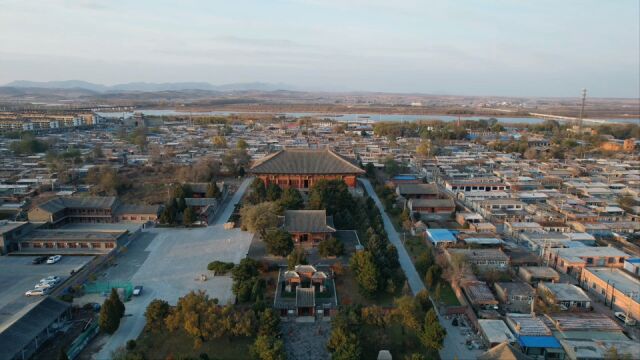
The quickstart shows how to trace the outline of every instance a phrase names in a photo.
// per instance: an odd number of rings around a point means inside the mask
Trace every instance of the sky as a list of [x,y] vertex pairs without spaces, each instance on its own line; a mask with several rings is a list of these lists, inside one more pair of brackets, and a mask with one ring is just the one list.
[[183,82],[200,81],[218,84],[253,82],[285,83],[302,90],[341,91],[372,91],[437,94],[515,96],[579,96],[583,87],[594,97],[640,97],[640,0],[467,0],[446,1],[414,0],[227,0],[223,1],[105,0],[0,0],[0,85],[15,80],[47,81],[56,80],[82,80],[109,85],[130,82]]

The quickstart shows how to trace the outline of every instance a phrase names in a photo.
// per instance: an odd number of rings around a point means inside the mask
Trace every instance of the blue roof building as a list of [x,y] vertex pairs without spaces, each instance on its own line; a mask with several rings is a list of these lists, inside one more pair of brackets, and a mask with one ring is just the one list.
[[428,240],[432,242],[435,246],[451,244],[456,244],[456,239],[452,231],[445,229],[426,229],[426,233]]

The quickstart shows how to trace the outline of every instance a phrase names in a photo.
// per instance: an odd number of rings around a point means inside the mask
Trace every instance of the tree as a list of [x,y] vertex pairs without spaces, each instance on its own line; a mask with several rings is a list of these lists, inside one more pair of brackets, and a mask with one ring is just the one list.
[[283,191],[279,201],[282,208],[286,210],[298,210],[304,208],[304,201],[301,194],[297,189],[293,188],[288,188]]
[[439,266],[436,264],[432,264],[429,268],[426,274],[425,279],[425,284],[429,289],[433,289],[434,286],[439,282],[441,274],[441,270]]
[[267,309],[261,313],[259,319],[259,324],[258,335],[269,335],[274,336],[279,333],[280,317],[273,309]]
[[423,345],[428,349],[435,351],[441,350],[443,347],[443,343],[446,336],[446,331],[439,322],[436,314],[434,309],[430,309],[426,314],[424,324],[419,334],[419,337]]
[[352,209],[354,205],[354,200],[349,192],[348,187],[342,180],[329,180],[321,179],[313,185],[309,192],[309,208],[315,210],[320,210],[325,209],[328,215],[334,215],[343,209]]
[[362,352],[359,340],[356,334],[353,333],[342,327],[338,327],[332,331],[329,340],[327,344],[327,348],[331,354],[331,360],[359,360],[362,356]]
[[225,333],[225,329],[220,324],[220,314],[214,301],[203,291],[192,291],[179,299],[176,306],[165,319],[165,324],[170,331],[174,331],[180,328],[195,339],[195,348],[200,347],[204,341],[214,337],[218,337]]
[[266,188],[263,181],[259,178],[255,178],[251,184],[249,188],[250,192],[249,199],[251,203],[256,204],[265,201],[266,197]]
[[238,301],[242,302],[246,302],[251,300],[255,300],[256,291],[254,291],[258,277],[258,261],[248,258],[243,258],[240,262],[232,271],[232,277],[233,281],[232,290],[234,294],[238,297]]
[[229,151],[226,151],[222,158],[222,163],[227,169],[231,174],[238,174],[239,170],[249,164],[251,158],[246,149],[233,149]]
[[424,355],[417,353],[413,353],[413,354],[405,356],[405,360],[427,360],[427,359]]
[[99,326],[101,330],[109,334],[113,334],[119,326],[121,316],[118,307],[110,298],[106,298],[100,310],[98,321]]
[[15,141],[10,143],[9,148],[14,154],[19,155],[28,155],[47,151],[49,144],[45,142],[38,140],[31,134],[25,134],[20,141]]
[[284,349],[284,345],[282,341],[270,335],[259,335],[256,339],[254,343],[251,347],[250,351],[253,358],[259,360],[286,360]]
[[416,153],[421,156],[426,157],[428,157],[430,154],[431,149],[430,144],[431,143],[425,142],[421,142],[416,148]]
[[329,237],[328,239],[321,241],[318,246],[318,250],[319,254],[323,257],[336,256],[341,256],[344,252],[344,245],[341,241],[334,237]]
[[264,239],[267,246],[268,253],[273,255],[285,257],[292,252],[294,245],[291,234],[283,230],[279,229],[267,233]]
[[373,326],[385,329],[388,323],[389,318],[387,316],[384,310],[379,306],[375,305],[373,306],[363,307],[361,312],[364,323]]
[[248,148],[248,146],[247,142],[243,139],[239,139],[236,144],[236,148],[239,149],[243,150]]
[[296,265],[304,264],[308,264],[307,263],[306,255],[303,249],[299,248],[294,248],[294,249],[287,257],[287,262],[289,271],[294,269]]
[[393,157],[390,156],[385,159],[384,163],[384,170],[386,174],[390,176],[394,176],[400,173],[400,168],[399,164],[395,161]]
[[394,300],[395,307],[392,312],[392,317],[398,320],[403,326],[416,331],[420,330],[421,320],[424,313],[419,303],[411,296],[404,296]]
[[164,327],[164,322],[166,318],[170,312],[170,307],[167,301],[157,299],[153,299],[149,304],[145,312],[146,325],[146,329],[153,332],[157,331],[161,331]]
[[227,142],[224,136],[215,136],[212,140],[212,142],[215,148],[220,149],[227,148]]
[[122,301],[121,301],[117,291],[114,287],[113,289],[112,287],[110,295],[110,299],[115,305],[118,312],[117,312],[120,318],[124,316],[125,312],[125,306]]
[[221,196],[221,192],[219,188],[215,182],[212,182],[208,184],[207,190],[205,196],[208,198],[218,198]]
[[244,227],[251,232],[258,233],[264,240],[266,237],[266,231],[276,227],[278,223],[278,214],[280,211],[278,204],[274,202],[263,202],[255,205],[246,205],[241,208],[240,213],[243,228]]
[[270,183],[268,187],[266,189],[266,200],[269,201],[276,201],[280,199],[282,193],[282,189],[276,184],[274,183]]
[[183,224],[186,225],[191,225],[197,219],[195,214],[191,207],[188,207],[184,210],[183,215]]
[[363,295],[370,297],[378,290],[380,273],[377,267],[372,254],[368,251],[360,251],[353,255],[349,263],[351,268],[355,275],[356,280]]

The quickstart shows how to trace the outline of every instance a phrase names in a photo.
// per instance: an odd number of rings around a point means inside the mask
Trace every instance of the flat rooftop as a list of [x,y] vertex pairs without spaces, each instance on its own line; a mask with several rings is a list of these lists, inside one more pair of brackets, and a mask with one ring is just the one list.
[[613,286],[618,290],[626,294],[635,294],[634,298],[636,302],[640,302],[640,280],[637,279],[620,269],[615,268],[595,267],[587,267],[582,271],[587,271],[593,274],[597,277]]
[[76,240],[99,241],[115,241],[127,232],[124,231],[113,231],[109,232],[103,231],[61,230],[35,230],[20,239],[20,241],[63,241]]

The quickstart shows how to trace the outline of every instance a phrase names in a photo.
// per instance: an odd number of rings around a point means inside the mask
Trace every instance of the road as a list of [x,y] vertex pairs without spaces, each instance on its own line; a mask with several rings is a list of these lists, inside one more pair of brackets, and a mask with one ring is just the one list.
[[112,352],[125,345],[128,340],[137,338],[144,328],[145,324],[144,310],[153,299],[161,299],[175,305],[180,297],[192,290],[205,290],[210,296],[218,299],[222,305],[234,299],[231,291],[232,281],[230,276],[209,277],[207,281],[198,281],[200,274],[207,273],[206,266],[210,261],[217,260],[237,263],[247,255],[252,235],[237,229],[225,230],[223,226],[253,179],[246,178],[226,206],[213,225],[202,228],[185,229],[179,228],[155,228],[143,230],[140,238],[135,240],[117,260],[121,264],[108,270],[108,280],[121,280],[130,281],[135,285],[143,284],[144,288],[143,294],[125,303],[126,313],[117,331],[107,339],[105,345],[92,358],[97,360],[110,359]]
[[[369,195],[373,199],[381,214],[386,232],[390,242],[397,248],[400,265],[404,272],[410,287],[414,295],[426,288],[402,242],[399,235],[385,211],[383,206],[368,179],[358,179],[362,184]],[[464,335],[460,333],[459,327],[455,327],[451,326],[450,321],[446,320],[438,311],[434,304],[434,308],[438,314],[439,321],[447,330],[447,335],[444,342],[444,348],[439,352],[441,360],[451,360],[455,359],[462,360],[467,360],[476,359],[482,352],[477,350],[473,351],[468,350],[465,345],[466,339]]]

